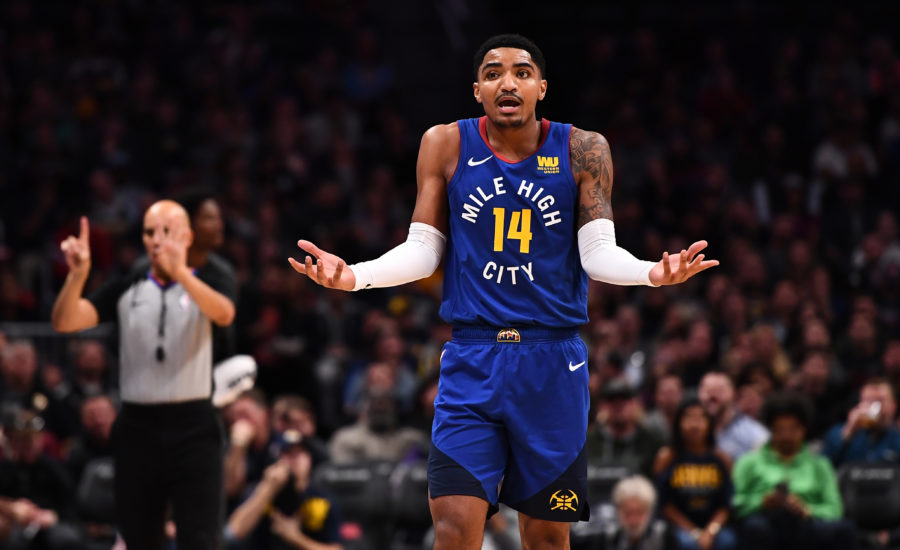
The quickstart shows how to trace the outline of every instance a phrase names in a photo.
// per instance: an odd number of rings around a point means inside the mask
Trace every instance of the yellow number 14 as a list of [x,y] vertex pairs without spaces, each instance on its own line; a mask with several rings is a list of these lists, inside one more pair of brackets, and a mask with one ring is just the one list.
[[[511,216],[510,224],[506,239],[519,239],[519,251],[522,253],[529,253],[530,240],[532,239],[532,234],[530,230],[531,220],[531,209],[524,209],[519,211],[512,211]],[[494,251],[499,252],[503,250],[503,244],[505,221],[505,208],[494,208],[493,211],[495,219],[494,238]]]

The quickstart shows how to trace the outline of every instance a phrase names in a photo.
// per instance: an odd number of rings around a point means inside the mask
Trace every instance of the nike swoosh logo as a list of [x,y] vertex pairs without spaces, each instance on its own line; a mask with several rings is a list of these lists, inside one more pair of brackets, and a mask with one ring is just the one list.
[[475,161],[473,156],[468,161],[468,165],[471,166],[477,166],[482,164],[486,162],[491,159],[494,155],[490,155],[490,156],[484,159],[479,161]]
[[575,365],[574,366],[570,360],[568,367],[571,372],[575,371],[585,364],[585,361],[583,361]]

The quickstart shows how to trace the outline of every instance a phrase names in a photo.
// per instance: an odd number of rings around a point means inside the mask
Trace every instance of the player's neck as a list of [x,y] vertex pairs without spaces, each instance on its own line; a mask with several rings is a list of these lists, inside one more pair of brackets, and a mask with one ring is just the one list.
[[533,154],[539,147],[542,137],[541,133],[542,129],[541,121],[537,120],[533,114],[520,126],[514,127],[497,125],[487,116],[485,131],[490,147],[504,157],[516,161],[522,160]]

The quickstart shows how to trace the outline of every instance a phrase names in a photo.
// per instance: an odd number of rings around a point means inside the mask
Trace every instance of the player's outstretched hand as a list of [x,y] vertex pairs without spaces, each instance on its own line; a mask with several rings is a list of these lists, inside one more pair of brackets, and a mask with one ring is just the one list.
[[706,240],[694,242],[687,250],[683,250],[677,255],[671,255],[667,252],[663,253],[662,260],[651,269],[649,276],[651,283],[657,286],[679,284],[696,274],[709,268],[719,265],[718,260],[705,260],[705,255],[700,253],[708,244]]
[[83,216],[80,219],[80,231],[78,237],[72,236],[67,237],[61,244],[60,248],[63,253],[70,272],[74,275],[81,275],[85,276],[90,272],[91,260],[89,240],[89,223],[87,217]]
[[297,244],[303,250],[308,253],[303,264],[292,258],[288,258],[289,263],[295,271],[308,277],[315,282],[325,287],[343,290],[353,290],[356,280],[352,270],[348,269],[345,261],[337,256],[319,249],[316,245],[309,241],[299,240]]

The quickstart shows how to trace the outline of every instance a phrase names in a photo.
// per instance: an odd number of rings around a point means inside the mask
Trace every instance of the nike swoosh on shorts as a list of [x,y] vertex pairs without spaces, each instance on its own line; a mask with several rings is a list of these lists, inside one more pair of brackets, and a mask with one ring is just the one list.
[[573,372],[575,371],[585,364],[585,360],[575,365],[573,365],[571,361],[570,361],[568,366],[569,370]]

